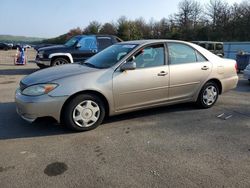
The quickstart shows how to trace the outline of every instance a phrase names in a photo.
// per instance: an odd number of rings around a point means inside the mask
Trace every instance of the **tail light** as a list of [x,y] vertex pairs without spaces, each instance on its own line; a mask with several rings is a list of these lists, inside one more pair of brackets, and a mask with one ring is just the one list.
[[237,73],[238,70],[237,61],[235,64],[235,69]]

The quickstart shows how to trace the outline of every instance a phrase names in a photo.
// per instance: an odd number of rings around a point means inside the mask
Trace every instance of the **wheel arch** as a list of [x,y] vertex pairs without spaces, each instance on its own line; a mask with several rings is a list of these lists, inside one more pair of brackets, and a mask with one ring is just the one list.
[[104,104],[106,117],[108,114],[109,116],[109,109],[110,111],[109,103],[106,97],[101,93],[97,91],[91,90],[83,90],[85,91],[80,91],[70,96],[64,103],[61,110],[60,115],[60,121],[62,121],[62,114],[64,110],[67,105],[72,99],[78,95],[83,94],[88,94],[92,95],[91,94],[96,96],[102,100]]
[[49,59],[51,59],[51,64],[53,61],[54,60],[57,58],[64,58],[68,60],[70,62],[68,63],[73,63],[73,58],[71,54],[69,53],[54,53],[49,55]]
[[211,78],[213,79],[209,79],[204,85],[209,82],[213,82],[217,85],[219,90],[219,94],[222,94],[222,84],[220,80],[216,78]]

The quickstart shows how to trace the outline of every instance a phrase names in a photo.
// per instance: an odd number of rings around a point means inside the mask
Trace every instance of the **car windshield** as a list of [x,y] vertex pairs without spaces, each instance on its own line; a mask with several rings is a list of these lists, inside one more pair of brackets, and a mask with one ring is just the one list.
[[81,37],[77,36],[75,37],[74,37],[68,40],[65,44],[65,46],[70,47],[71,47],[77,43],[75,42],[78,42]]
[[124,57],[136,47],[138,45],[132,44],[116,44],[107,48],[94,56],[90,58],[85,62],[83,64],[97,68],[108,68],[114,65]]

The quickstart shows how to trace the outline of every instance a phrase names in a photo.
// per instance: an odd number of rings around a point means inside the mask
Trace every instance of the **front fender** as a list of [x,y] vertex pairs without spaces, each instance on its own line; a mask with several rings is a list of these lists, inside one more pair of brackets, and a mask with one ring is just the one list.
[[70,61],[70,63],[73,63],[73,58],[71,54],[69,53],[53,53],[49,55],[49,59],[52,59],[54,57],[61,56],[59,57],[63,56],[68,57]]

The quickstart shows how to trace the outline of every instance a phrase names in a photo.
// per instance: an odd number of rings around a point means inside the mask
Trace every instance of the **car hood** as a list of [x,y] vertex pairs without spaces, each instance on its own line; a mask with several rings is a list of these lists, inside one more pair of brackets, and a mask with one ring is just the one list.
[[69,48],[67,46],[63,45],[52,45],[54,46],[50,46],[39,48],[38,51],[46,51],[55,50],[59,50]]
[[59,79],[80,74],[92,72],[97,71],[100,69],[91,68],[81,64],[73,63],[75,64],[71,64],[53,67],[42,70],[40,70],[29,75],[25,77],[21,80],[21,83],[26,85],[27,86],[33,85],[35,84],[52,82]]

